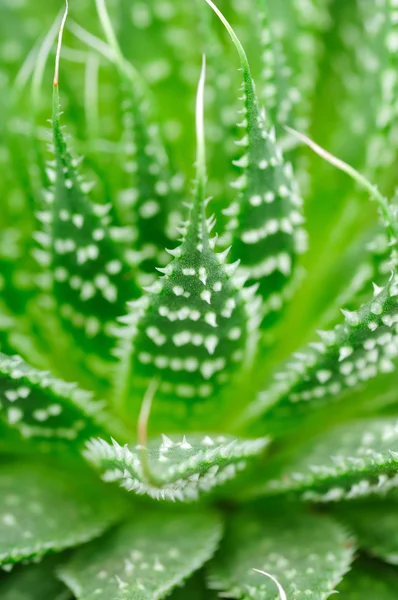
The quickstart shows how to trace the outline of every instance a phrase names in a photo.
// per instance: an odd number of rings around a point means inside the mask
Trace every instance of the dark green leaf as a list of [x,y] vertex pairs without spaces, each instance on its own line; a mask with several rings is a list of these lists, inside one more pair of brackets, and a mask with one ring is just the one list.
[[2,600],[70,600],[71,596],[66,587],[56,578],[55,574],[56,562],[52,560],[47,559],[36,565],[31,565],[17,568],[9,575],[0,581],[0,596]]
[[398,587],[398,575],[397,571],[374,562],[362,560],[354,565],[353,569],[343,580],[337,590],[344,600],[396,600]]
[[348,504],[344,503],[336,508],[334,512],[354,533],[360,546],[367,552],[380,559],[391,564],[398,565],[398,529],[397,525],[398,515],[398,503],[396,499],[388,497],[384,500],[361,501]]

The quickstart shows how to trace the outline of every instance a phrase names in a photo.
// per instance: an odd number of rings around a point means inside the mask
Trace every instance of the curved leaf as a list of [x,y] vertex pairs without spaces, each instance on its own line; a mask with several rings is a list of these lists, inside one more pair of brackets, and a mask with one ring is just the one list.
[[228,532],[214,563],[210,567],[210,581],[212,586],[233,598],[257,600],[278,597],[276,583],[270,578],[254,570],[259,570],[269,574],[279,583],[288,598],[298,598],[302,596],[311,600],[323,600],[329,596],[348,569],[353,558],[354,546],[349,536],[341,526],[329,518],[302,513],[293,506],[284,506],[285,512],[272,513],[262,517],[243,513],[233,518]]
[[[152,441],[144,455],[141,445],[130,449],[127,445],[122,447],[113,440],[113,446],[101,439],[91,440],[87,445],[86,458],[102,472],[104,481],[116,481],[125,489],[141,494],[146,494],[157,499],[178,500],[187,502],[197,500],[202,493],[208,492],[233,478],[246,467],[248,459],[261,453],[267,445],[269,440],[265,438],[254,440],[240,440],[230,437],[220,436],[213,438],[209,436],[194,436],[177,441],[164,436],[162,442]],[[149,481],[143,466],[144,459],[148,459]]]
[[125,523],[99,543],[93,543],[78,551],[67,564],[60,569],[60,577],[73,592],[78,599],[91,600],[118,600],[124,599],[158,600],[167,596],[172,589],[179,584],[211,558],[219,543],[222,531],[221,523],[216,515],[208,512],[182,513],[178,515],[156,511],[151,513],[141,513],[136,519]]
[[58,552],[64,549],[79,545],[98,536],[120,519],[126,508],[125,504],[118,495],[106,492],[103,485],[89,472],[77,470],[73,473],[48,466],[33,464],[9,463],[0,467],[0,564],[7,565],[24,560],[38,558],[49,552]]
[[54,377],[48,372],[40,371],[29,365],[17,356],[9,357],[0,353],[0,415],[6,420],[10,427],[16,428],[24,438],[36,438],[44,440],[61,440],[78,445],[92,436],[109,431],[108,426],[112,427],[113,418],[103,412],[103,404],[93,401],[93,394],[79,389],[75,384],[65,382]]
[[362,306],[355,312],[343,311],[346,323],[335,326],[334,330],[319,333],[321,341],[310,344],[300,352],[293,355],[284,368],[277,372],[271,385],[259,394],[256,400],[247,408],[246,418],[251,420],[265,412],[276,416],[289,410],[308,410],[309,403],[313,406],[331,401],[382,373],[391,373],[395,368],[394,361],[398,355],[398,275],[392,275],[386,286],[382,288],[375,285],[374,298]]
[[394,418],[382,418],[352,422],[330,430],[320,437],[295,450],[294,457],[277,459],[266,468],[264,474],[268,482],[256,488],[256,493],[269,494],[278,494],[293,491],[300,493],[303,499],[318,502],[338,501],[344,499],[353,499],[374,494],[381,494],[398,486],[398,421]]
[[126,302],[139,295],[132,270],[125,260],[125,245],[126,231],[111,227],[109,215],[110,206],[97,204],[91,201],[78,173],[77,164],[70,155],[60,123],[59,92],[55,85],[53,103],[53,136],[55,160],[48,172],[55,187],[48,195],[48,209],[38,214],[44,228],[35,237],[44,250],[40,254],[42,265],[50,270],[50,279],[45,286],[56,297],[62,322],[75,338],[79,345],[89,355],[97,356],[99,345],[102,349],[102,358],[106,360],[114,344],[117,317],[124,313]]
[[[259,293],[264,299],[263,315],[280,310],[283,303],[283,290],[291,280],[296,259],[297,251],[304,251],[301,207],[302,203],[290,164],[285,163],[280,149],[276,142],[274,128],[266,123],[267,118],[260,110],[251,71],[245,51],[228,22],[211,0],[206,0],[225,26],[239,54],[243,76],[243,95],[244,107],[242,111],[243,119],[239,126],[243,131],[243,137],[239,142],[246,152],[234,164],[241,169],[241,175],[233,185],[238,191],[238,198],[225,212],[230,217],[229,228],[233,242],[233,255],[235,260],[240,260],[240,270],[252,284],[259,283]],[[264,320],[263,326],[267,325],[269,320]]]
[[197,171],[194,201],[190,206],[190,214],[182,229],[182,244],[169,252],[174,258],[164,269],[159,268],[164,275],[147,290],[148,294],[131,306],[131,313],[120,320],[127,324],[120,349],[121,365],[116,381],[121,405],[128,415],[137,416],[143,395],[154,377],[159,378],[158,399],[152,417],[154,430],[175,429],[177,418],[181,428],[216,428],[228,409],[219,402],[218,411],[214,411],[212,399],[234,381],[246,365],[251,364],[258,340],[258,300],[255,296],[255,287],[243,289],[243,281],[233,277],[238,264],[225,264],[228,252],[216,253],[214,248],[217,237],[211,238],[210,233],[215,223],[214,217],[206,218],[206,181],[205,146],[203,116],[205,71],[203,67],[197,98]]

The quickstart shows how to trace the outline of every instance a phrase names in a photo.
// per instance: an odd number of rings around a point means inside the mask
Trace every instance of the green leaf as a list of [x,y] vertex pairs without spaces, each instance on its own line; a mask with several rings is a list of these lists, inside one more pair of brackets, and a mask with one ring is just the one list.
[[[380,66],[376,80],[378,87],[375,93],[373,88],[373,95],[376,99],[376,105],[372,105],[373,111],[371,116],[375,119],[376,131],[372,131],[366,142],[367,153],[366,158],[366,171],[372,173],[381,172],[395,160],[398,148],[395,136],[395,123],[397,115],[397,108],[393,100],[398,90],[398,80],[396,75],[397,57],[395,41],[398,30],[396,18],[396,6],[392,0],[388,0],[384,3],[376,4],[363,2],[359,3],[360,17],[364,23],[374,22],[379,24],[374,28],[365,27],[372,34],[373,40],[367,36],[363,47],[368,49],[377,46],[373,50],[376,55]],[[374,72],[370,67],[368,75],[369,79],[375,80]],[[364,65],[368,67],[368,62],[364,60]]]
[[134,491],[138,494],[145,494],[157,499],[188,501],[196,501],[202,493],[208,492],[233,478],[246,467],[248,459],[261,453],[269,442],[266,438],[245,441],[223,436],[214,437],[196,435],[179,441],[163,436],[161,444],[153,439],[148,446],[148,469],[150,473],[149,481],[142,462],[146,455],[140,445],[130,449],[126,444],[123,448],[113,440],[113,446],[101,439],[94,439],[88,442],[85,457],[102,472],[104,481],[115,481],[129,491]]
[[294,491],[299,493],[303,499],[318,502],[338,501],[344,499],[353,499],[374,494],[381,494],[398,486],[398,423],[396,418],[379,418],[352,422],[332,429],[301,447],[295,449],[294,456],[282,457],[269,464],[263,475],[268,481],[263,485],[257,487],[256,493],[267,494],[278,494]]
[[69,592],[62,583],[55,578],[55,572],[56,562],[50,559],[46,559],[37,565],[31,565],[23,567],[19,567],[11,574],[0,581],[0,597],[4,600],[70,600],[71,596]]
[[126,232],[117,228],[112,228],[108,214],[111,206],[96,204],[87,197],[88,192],[78,175],[77,164],[71,157],[61,128],[58,87],[54,86],[53,106],[53,136],[55,160],[48,172],[56,186],[48,195],[48,209],[38,214],[45,227],[35,236],[44,249],[44,262],[50,269],[52,280],[49,286],[58,302],[59,314],[65,327],[72,333],[78,344],[89,355],[97,356],[101,346],[103,359],[109,359],[109,353],[114,344],[117,317],[124,313],[126,302],[139,295],[133,279],[134,274],[125,259]]
[[[214,248],[217,237],[211,238],[210,233],[215,223],[214,217],[206,218],[206,188],[205,146],[203,121],[204,83],[205,73],[203,69],[198,90],[197,105],[197,172],[194,201],[190,206],[190,214],[181,231],[183,237],[182,244],[169,252],[175,258],[161,271],[164,275],[147,290],[148,294],[131,305],[131,313],[120,320],[126,324],[120,349],[121,365],[116,381],[119,401],[127,416],[136,418],[144,394],[154,377],[159,377],[160,383],[152,416],[153,428],[158,432],[166,429],[175,430],[177,421],[180,429],[190,428],[201,429],[211,426],[216,428],[230,406],[221,405],[221,391],[237,378],[243,367],[250,365],[257,346],[258,304],[254,287],[242,289],[243,281],[233,277],[237,264],[225,265],[228,252],[215,253]],[[218,395],[219,401],[216,416],[212,399]]]
[[[398,262],[396,258],[396,249],[392,248],[386,231],[384,226],[377,226],[366,245],[366,252],[364,257],[364,247],[363,240],[356,244],[353,252],[354,258],[358,263],[355,269],[355,272],[351,279],[345,281],[341,291],[321,318],[322,327],[329,327],[339,321],[340,314],[340,307],[343,306],[348,310],[354,311],[358,306],[367,302],[372,282],[377,282],[384,285],[390,276],[391,271]],[[347,256],[341,259],[347,261]],[[393,199],[394,205],[397,200]]]
[[396,600],[398,585],[398,576],[396,570],[386,567],[379,563],[363,560],[355,563],[353,569],[343,580],[339,587],[337,588],[339,593],[344,600]]
[[18,356],[9,357],[0,353],[0,414],[7,422],[9,426],[17,429],[24,438],[36,438],[44,440],[59,440],[79,445],[92,436],[102,434],[115,424],[114,419],[105,413],[103,403],[93,401],[93,393],[81,390],[74,384],[65,382],[54,377],[49,372],[40,371],[29,365]]
[[276,584],[270,577],[256,572],[255,569],[263,571],[273,577],[280,585],[289,599],[304,597],[313,600],[322,600],[330,595],[348,569],[353,558],[354,546],[347,532],[330,518],[303,513],[294,506],[284,506],[284,512],[272,513],[262,517],[247,513],[243,513],[233,517],[225,540],[215,561],[210,567],[210,581],[212,586],[229,596],[245,600],[265,600],[269,598],[279,598]]
[[267,2],[260,0],[260,6],[267,4],[273,35],[283,47],[283,52],[286,56],[288,68],[291,72],[291,84],[300,92],[300,100],[297,104],[297,123],[300,130],[306,130],[314,118],[313,103],[314,93],[319,85],[319,68],[324,66],[321,60],[325,51],[325,46],[328,40],[324,36],[331,23],[330,4],[328,0],[311,0],[305,3],[289,0],[283,5],[277,2]]
[[[292,70],[287,63],[282,41],[270,15],[267,0],[257,0],[260,11],[260,25],[261,31],[260,36],[262,52],[261,56],[262,60],[261,85],[259,95],[267,110],[269,125],[275,124],[277,137],[283,146],[283,138],[286,134],[282,125],[294,123],[295,109],[301,100],[301,92],[292,82]],[[258,24],[258,16],[256,12],[254,16]]]
[[259,394],[254,402],[247,407],[246,416],[250,421],[268,410],[268,416],[274,416],[295,410],[308,410],[308,406],[319,405],[328,402],[361,385],[380,374],[392,372],[395,368],[394,361],[398,354],[397,324],[398,320],[398,276],[394,274],[384,288],[375,286],[373,299],[363,305],[355,312],[343,311],[345,322],[336,326],[333,331],[319,331],[320,341],[309,345],[290,359],[285,368],[277,371],[270,386]]
[[132,227],[134,241],[132,249],[129,253],[129,262],[145,274],[139,278],[140,283],[147,285],[153,281],[156,265],[164,265],[167,260],[165,249],[171,240],[166,236],[168,211],[173,204],[173,184],[180,179],[171,178],[171,169],[158,124],[155,120],[149,91],[144,81],[122,55],[104,0],[97,0],[97,9],[108,43],[113,48],[121,92],[122,121],[121,160],[124,175],[121,189],[115,199],[115,206],[123,223]]
[[[285,163],[280,149],[276,143],[274,128],[267,128],[266,118],[260,110],[250,67],[244,50],[230,25],[211,1],[206,0],[226,27],[239,53],[243,75],[243,93],[244,107],[242,111],[243,119],[239,126],[243,131],[243,137],[239,143],[245,150],[245,154],[234,164],[241,169],[241,174],[233,185],[239,192],[236,200],[226,211],[230,218],[229,227],[233,241],[233,257],[240,260],[240,272],[248,277],[250,283],[259,283],[259,292],[264,299],[263,315],[280,310],[283,302],[283,290],[292,277],[297,251],[304,251],[301,208],[302,202],[292,172],[291,165]],[[265,319],[264,326],[269,323]]]
[[27,559],[38,558],[49,552],[57,552],[83,543],[97,537],[113,524],[119,520],[126,508],[125,504],[119,496],[105,491],[103,485],[88,471],[76,469],[72,472],[54,467],[27,463],[9,462],[0,466],[0,564],[7,565]]
[[11,427],[7,424],[0,418],[0,452],[3,454],[29,454],[32,450],[32,446],[29,439],[22,438],[21,434],[13,427]]
[[354,533],[359,544],[365,551],[378,558],[391,564],[398,565],[398,537],[397,530],[398,508],[398,503],[394,496],[391,498],[388,497],[382,501],[377,500],[365,501],[365,500],[347,504],[345,503],[335,509],[334,514],[340,518]]
[[118,600],[124,599],[157,600],[163,598],[174,588],[211,558],[219,543],[222,531],[220,520],[215,514],[204,512],[174,514],[157,511],[149,513],[141,513],[136,519],[125,523],[105,538],[101,544],[93,543],[78,551],[71,560],[60,571],[61,578],[79,599],[90,600]]
[[178,183],[179,179],[172,180],[168,158],[162,143],[158,126],[149,113],[148,101],[138,82],[122,76],[121,83],[124,133],[122,142],[124,151],[122,160],[125,173],[126,187],[119,192],[116,204],[123,215],[123,221],[132,226],[134,237],[134,245],[128,256],[130,264],[144,273],[139,279],[140,284],[147,285],[155,279],[155,266],[164,266],[168,257],[164,249],[170,245],[170,238],[166,236],[168,214],[173,198],[176,193],[173,189],[174,181]]

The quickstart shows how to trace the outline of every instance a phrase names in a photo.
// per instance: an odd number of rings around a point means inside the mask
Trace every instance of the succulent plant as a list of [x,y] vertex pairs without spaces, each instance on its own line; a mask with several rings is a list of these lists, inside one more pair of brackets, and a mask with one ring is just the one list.
[[[3,3],[0,85],[2,92],[0,291],[0,595],[3,600],[132,600],[230,598],[260,600],[324,599],[339,591],[346,600],[391,600],[397,597],[398,417],[395,368],[398,355],[398,215],[394,165],[397,153],[397,1],[256,0],[219,3],[224,12],[210,0],[95,1],[77,3],[56,16],[59,5],[8,1]],[[45,89],[54,63],[52,118]],[[320,138],[333,154],[311,140]]]

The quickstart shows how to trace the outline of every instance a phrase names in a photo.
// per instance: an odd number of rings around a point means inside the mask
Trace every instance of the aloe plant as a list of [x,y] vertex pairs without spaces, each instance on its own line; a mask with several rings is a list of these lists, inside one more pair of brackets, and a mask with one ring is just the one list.
[[[0,47],[2,96],[0,288],[0,591],[1,599],[153,600],[163,598],[324,599],[339,591],[346,599],[393,600],[398,590],[397,486],[398,428],[395,369],[398,355],[398,217],[394,165],[398,144],[395,107],[398,5],[394,0],[331,2],[327,0],[260,0],[217,7],[211,0],[134,2],[79,2],[61,14],[51,1],[33,10],[24,2],[4,3],[4,46]],[[52,109],[46,92],[54,63]],[[366,104],[358,89],[358,80],[367,92]],[[320,139],[333,155],[312,140]]]

